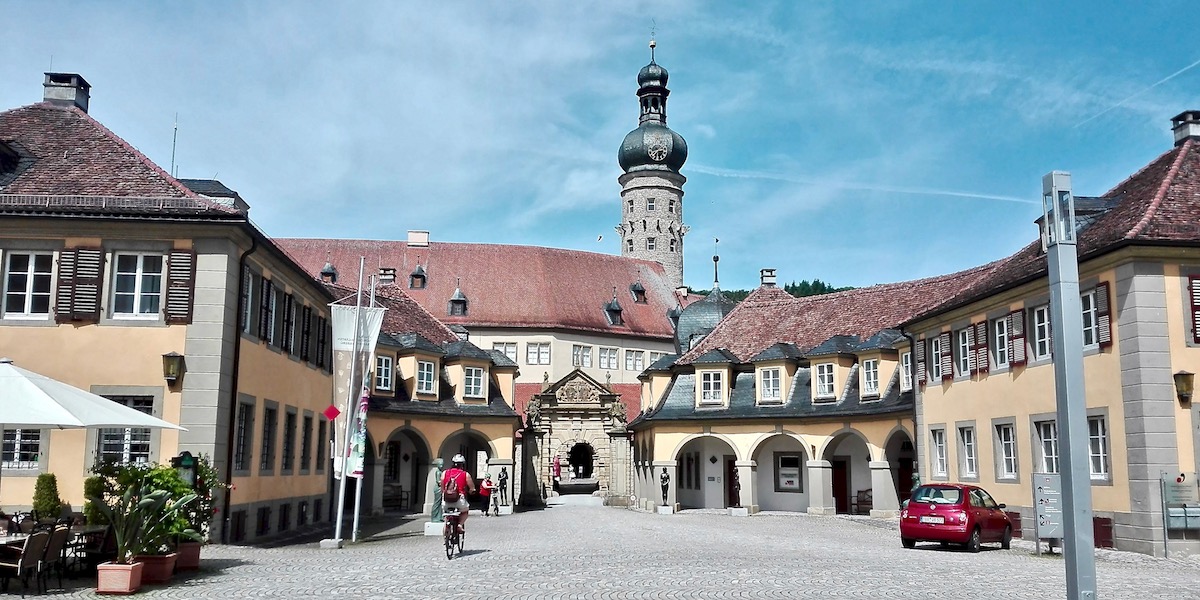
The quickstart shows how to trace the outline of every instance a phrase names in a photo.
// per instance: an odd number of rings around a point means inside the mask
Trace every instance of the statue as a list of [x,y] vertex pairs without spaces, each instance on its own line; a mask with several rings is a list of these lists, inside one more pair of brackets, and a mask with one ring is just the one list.
[[735,468],[732,472],[732,507],[737,508],[741,508],[740,499],[740,492],[741,488],[739,475],[737,470]]
[[670,476],[667,471],[667,467],[664,467],[660,476],[660,481],[661,485],[663,506],[667,506],[668,495],[668,491],[670,483]]
[[540,409],[540,401],[537,396],[533,396],[527,405],[525,410],[526,416],[526,427],[535,427],[539,425],[541,420]]
[[915,471],[911,474],[912,486],[910,490],[910,494],[915,492],[920,485],[921,485],[919,473]]
[[441,485],[443,476],[443,469],[444,463],[442,458],[436,458],[434,462],[432,469],[435,475],[433,495],[433,500],[430,513],[430,522],[441,522],[443,518],[442,493]]
[[608,406],[608,416],[612,421],[614,426],[617,426],[625,424],[627,415],[624,403],[618,399],[614,399]]
[[507,471],[507,467],[502,467],[498,477],[498,488],[502,505],[508,506],[508,484],[509,476]]

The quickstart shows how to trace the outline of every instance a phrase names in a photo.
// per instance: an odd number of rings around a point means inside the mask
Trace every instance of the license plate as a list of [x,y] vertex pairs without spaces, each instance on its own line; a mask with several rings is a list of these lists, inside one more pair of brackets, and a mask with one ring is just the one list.
[[919,517],[919,523],[934,524],[944,524],[944,517],[940,516],[934,516],[927,515]]

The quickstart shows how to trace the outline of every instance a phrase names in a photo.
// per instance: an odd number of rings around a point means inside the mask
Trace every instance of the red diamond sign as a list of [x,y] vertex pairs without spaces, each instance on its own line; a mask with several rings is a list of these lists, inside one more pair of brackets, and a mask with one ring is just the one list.
[[340,411],[334,405],[330,405],[323,413],[329,421],[333,421],[340,415]]

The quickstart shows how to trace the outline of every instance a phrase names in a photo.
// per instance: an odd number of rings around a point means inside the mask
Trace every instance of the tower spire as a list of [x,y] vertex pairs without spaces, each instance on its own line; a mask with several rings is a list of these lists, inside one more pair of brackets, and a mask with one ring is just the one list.
[[714,254],[713,258],[714,268],[714,284],[713,289],[718,291],[719,287],[719,278],[718,271],[719,255]]

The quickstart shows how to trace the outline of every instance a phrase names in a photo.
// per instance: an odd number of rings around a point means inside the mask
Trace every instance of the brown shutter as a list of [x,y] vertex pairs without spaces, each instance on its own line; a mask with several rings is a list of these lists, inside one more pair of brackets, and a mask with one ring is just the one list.
[[954,377],[953,366],[953,353],[951,345],[952,341],[952,336],[950,332],[942,332],[939,337],[942,353],[940,359],[942,381],[952,381]]
[[99,321],[101,309],[100,304],[104,266],[104,251],[99,248],[76,248],[74,286],[72,302],[71,319],[77,321]]
[[916,366],[916,380],[919,385],[925,385],[926,381],[926,340],[922,338],[916,341],[913,349]]
[[273,286],[271,280],[264,277],[262,281],[259,305],[259,319],[258,336],[261,340],[268,341],[269,328],[272,317],[270,307],[270,300],[273,295]]
[[192,323],[196,267],[196,253],[192,250],[171,250],[168,260],[166,302],[165,314],[167,323],[175,323],[188,324]]
[[316,366],[325,368],[326,364],[328,339],[327,334],[326,319],[323,317],[317,317],[317,343]]
[[1112,330],[1111,307],[1109,295],[1109,286],[1108,282],[1101,282],[1097,284],[1095,291],[1095,297],[1097,317],[1097,335],[1100,348],[1107,348],[1112,346],[1113,341]]
[[1193,276],[1189,278],[1189,287],[1191,303],[1193,338],[1194,343],[1200,344],[1200,276]]
[[282,320],[280,348],[286,352],[292,352],[292,347],[294,324],[294,313],[292,309],[293,297],[291,294],[283,294],[282,311]]
[[986,319],[979,323],[975,324],[976,358],[977,373],[988,373],[990,369],[989,338],[989,323]]
[[72,301],[74,294],[76,249],[62,249],[59,254],[55,307],[55,318],[58,323],[70,322],[73,314]]
[[972,375],[978,374],[978,368],[976,352],[976,347],[977,341],[975,329],[974,325],[970,325],[965,329],[967,337],[967,347],[965,351],[967,355],[968,372]]
[[1008,316],[1009,338],[1009,360],[1011,366],[1021,366],[1026,364],[1027,360],[1027,353],[1025,337],[1025,328],[1024,311],[1019,310],[1011,312]]
[[302,324],[300,350],[300,356],[302,361],[309,361],[310,357],[311,335],[312,307],[304,305],[302,313]]

